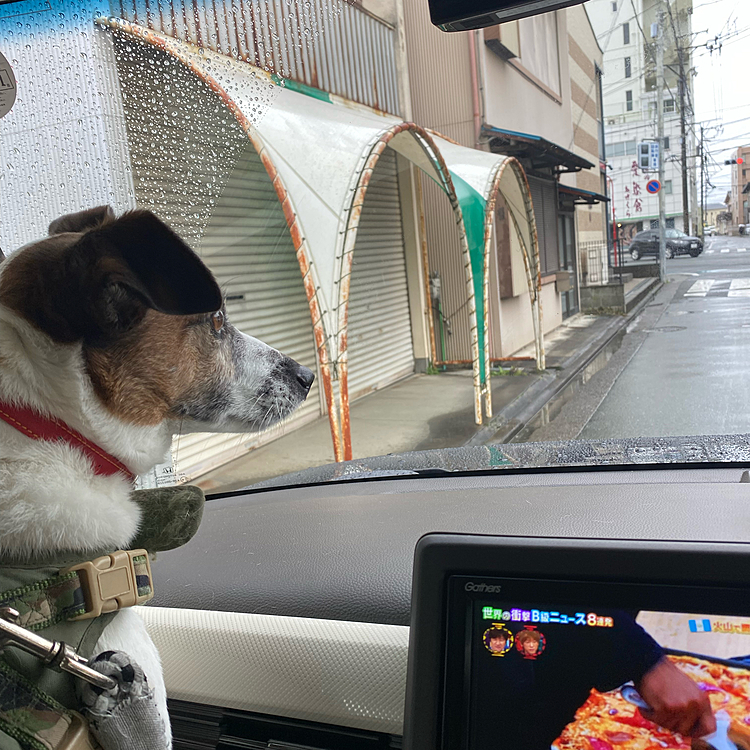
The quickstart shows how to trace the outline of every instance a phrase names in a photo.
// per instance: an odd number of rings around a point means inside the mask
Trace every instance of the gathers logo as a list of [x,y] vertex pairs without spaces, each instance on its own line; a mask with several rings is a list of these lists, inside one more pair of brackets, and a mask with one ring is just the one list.
[[496,593],[500,593],[502,589],[502,585],[493,585],[482,583],[470,582],[465,583],[465,591],[468,592]]

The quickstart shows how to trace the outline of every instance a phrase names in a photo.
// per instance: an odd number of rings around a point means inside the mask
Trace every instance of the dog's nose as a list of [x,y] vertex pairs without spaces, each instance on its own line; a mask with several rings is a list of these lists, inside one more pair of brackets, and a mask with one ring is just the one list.
[[307,367],[299,365],[295,373],[295,376],[297,380],[304,389],[306,393],[309,392],[315,377],[314,373]]

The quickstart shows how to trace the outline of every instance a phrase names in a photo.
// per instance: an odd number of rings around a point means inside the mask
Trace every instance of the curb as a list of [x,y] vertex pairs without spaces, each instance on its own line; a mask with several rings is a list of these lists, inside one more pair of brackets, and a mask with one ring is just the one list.
[[618,334],[626,329],[629,324],[647,305],[664,285],[659,283],[652,286],[639,302],[625,316],[613,318],[610,325],[579,352],[562,361],[558,372],[544,371],[539,378],[513,400],[496,413],[487,425],[483,426],[463,445],[467,447],[485,445],[491,438],[493,444],[510,442],[540,411],[547,404],[563,391]]

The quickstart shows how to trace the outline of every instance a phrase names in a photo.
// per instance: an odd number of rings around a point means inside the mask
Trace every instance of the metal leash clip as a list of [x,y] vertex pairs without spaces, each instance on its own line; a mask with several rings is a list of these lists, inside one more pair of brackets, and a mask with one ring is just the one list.
[[0,607],[0,650],[9,645],[15,646],[39,659],[47,666],[58,671],[65,671],[97,687],[107,690],[115,688],[117,683],[114,679],[91,668],[87,660],[62,641],[50,641],[17,624],[20,612],[10,607]]

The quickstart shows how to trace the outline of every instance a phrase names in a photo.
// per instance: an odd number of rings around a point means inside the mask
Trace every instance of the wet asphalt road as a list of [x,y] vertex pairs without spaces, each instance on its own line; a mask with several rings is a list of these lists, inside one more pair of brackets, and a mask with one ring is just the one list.
[[[667,261],[668,283],[637,319],[631,323],[624,340],[634,351],[602,400],[600,395],[596,404],[586,403],[585,394],[580,400],[579,411],[591,412],[578,437],[595,439],[630,437],[750,433],[750,237],[715,237],[707,239],[705,252],[697,258],[684,257]],[[569,440],[577,435],[567,434]]]

